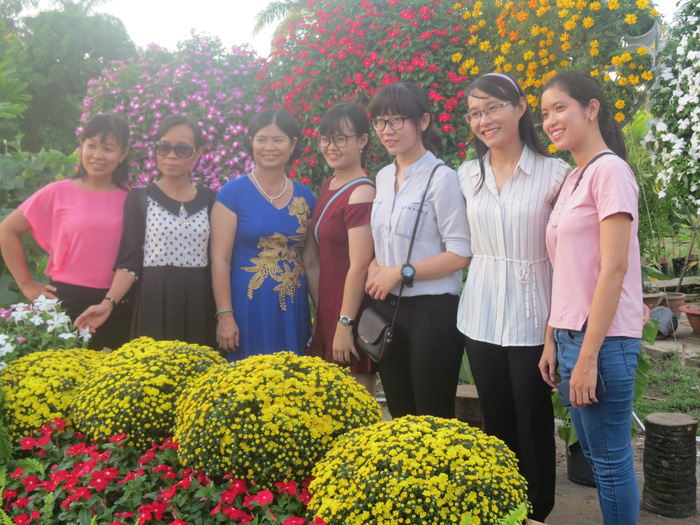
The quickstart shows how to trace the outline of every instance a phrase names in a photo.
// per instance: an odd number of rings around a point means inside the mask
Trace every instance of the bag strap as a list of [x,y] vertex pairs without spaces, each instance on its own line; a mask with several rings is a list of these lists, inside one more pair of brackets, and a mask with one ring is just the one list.
[[[418,211],[409,247],[406,263],[407,265],[410,261],[412,251],[421,217],[422,210],[434,175],[437,170],[440,166],[444,166],[444,163],[441,162],[436,164],[432,170],[422,197]],[[393,335],[394,326],[396,319],[399,305],[405,284],[406,283],[402,281],[400,288],[392,321],[389,331],[389,337]]]
[[616,155],[610,151],[605,151],[598,154],[591,159],[584,167],[581,171],[572,191],[571,194],[572,196],[578,187],[587,168],[596,161],[603,156],[608,155]]
[[369,178],[365,177],[360,177],[349,182],[339,189],[337,193],[327,202],[318,220],[314,229],[314,236],[317,242],[317,244],[319,240],[318,235],[318,229],[323,217],[331,203],[346,190],[358,183],[363,182],[368,182],[373,184]]

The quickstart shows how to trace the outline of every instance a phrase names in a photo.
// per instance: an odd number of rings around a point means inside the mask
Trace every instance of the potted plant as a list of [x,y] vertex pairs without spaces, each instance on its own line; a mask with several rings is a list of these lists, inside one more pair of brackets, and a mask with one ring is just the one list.
[[658,279],[653,277],[647,277],[642,281],[643,293],[643,302],[649,307],[650,311],[660,305],[665,293],[659,291],[658,284],[657,285]]
[[700,303],[690,303],[679,306],[679,310],[685,314],[692,329],[694,334],[700,335]]

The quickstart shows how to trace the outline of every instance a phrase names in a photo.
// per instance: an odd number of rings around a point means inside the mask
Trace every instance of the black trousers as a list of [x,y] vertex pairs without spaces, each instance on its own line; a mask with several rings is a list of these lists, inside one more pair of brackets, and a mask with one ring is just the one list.
[[[378,366],[390,413],[394,419],[406,415],[429,415],[446,418],[454,418],[456,390],[461,362],[464,349],[462,337],[456,327],[456,317],[459,298],[454,294],[401,297],[394,332],[394,342],[388,355],[383,358]],[[395,309],[397,296],[389,295],[385,300],[376,302],[377,309],[391,320]]]
[[[106,347],[114,350],[130,340],[130,329],[132,314],[132,306],[128,295],[116,306],[104,324],[97,329],[88,344],[89,349],[101,350]],[[102,303],[109,289],[99,289],[64,283],[51,280],[50,284],[55,286],[57,290],[55,294],[61,302],[64,310],[73,322],[89,306]]]
[[466,347],[471,369],[478,392],[486,432],[499,438],[514,452],[519,461],[519,470],[528,483],[528,498],[534,508],[530,518],[543,522],[554,507],[556,475],[556,465],[554,431],[554,418],[551,398],[552,388],[542,380],[538,365],[544,346],[505,347],[473,340],[465,336]]

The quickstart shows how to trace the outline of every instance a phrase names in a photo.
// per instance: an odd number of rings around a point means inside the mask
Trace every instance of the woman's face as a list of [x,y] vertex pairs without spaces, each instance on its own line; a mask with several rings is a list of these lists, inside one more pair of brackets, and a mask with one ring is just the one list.
[[541,101],[541,110],[543,117],[543,128],[558,150],[576,150],[586,141],[592,120],[588,114],[590,110],[582,107],[580,103],[558,87],[553,85],[543,93]]
[[520,119],[524,111],[524,99],[521,99],[517,105],[492,96],[478,89],[474,89],[468,98],[468,113],[472,115],[470,125],[473,132],[489,149],[496,149],[508,147],[517,141],[521,141],[518,128]]
[[195,150],[195,139],[193,130],[187,124],[180,124],[171,127],[156,143],[156,151],[158,167],[164,177],[189,177],[193,167],[202,154],[202,148]]
[[[368,139],[367,134],[363,134],[359,138],[345,120],[340,124],[340,132],[329,136],[325,136],[324,144],[328,145],[320,145],[321,151],[329,167],[336,171],[348,171],[361,169],[361,158],[362,150],[367,143]],[[337,145],[337,142],[342,142],[345,141],[345,145],[341,147]],[[319,139],[323,138],[319,135]]]
[[378,137],[390,155],[397,156],[412,156],[424,149],[421,136],[422,132],[426,129],[430,122],[430,115],[426,113],[421,118],[419,128],[414,124],[413,120],[401,115],[397,115],[389,114],[376,116],[378,120],[388,121],[397,117],[403,117],[403,126],[399,129],[393,129],[388,122],[384,124],[384,130],[379,130],[375,129]]
[[273,171],[284,171],[287,164],[294,150],[297,140],[296,138],[292,139],[286,134],[275,124],[271,124],[260,129],[252,139],[253,153],[255,163],[257,168]]
[[87,173],[89,178],[100,179],[107,179],[111,180],[113,173],[117,167],[126,157],[128,153],[128,148],[123,148],[119,143],[113,134],[108,134],[105,138],[102,133],[87,138],[82,142],[81,149],[81,162]]

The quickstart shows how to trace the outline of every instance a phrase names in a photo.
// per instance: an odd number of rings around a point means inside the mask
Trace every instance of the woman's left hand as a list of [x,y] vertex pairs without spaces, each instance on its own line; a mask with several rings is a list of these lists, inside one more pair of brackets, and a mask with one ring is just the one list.
[[598,380],[598,375],[597,360],[593,360],[589,363],[577,362],[572,372],[570,380],[570,400],[573,408],[578,408],[599,402],[595,394]]
[[359,362],[360,356],[354,344],[352,328],[351,326],[341,326],[339,325],[336,330],[333,342],[333,356],[335,361],[341,364],[351,364],[353,355]]
[[400,267],[391,267],[379,266],[374,276],[368,279],[366,287],[367,294],[374,299],[379,300],[384,300],[386,297],[401,281]]

